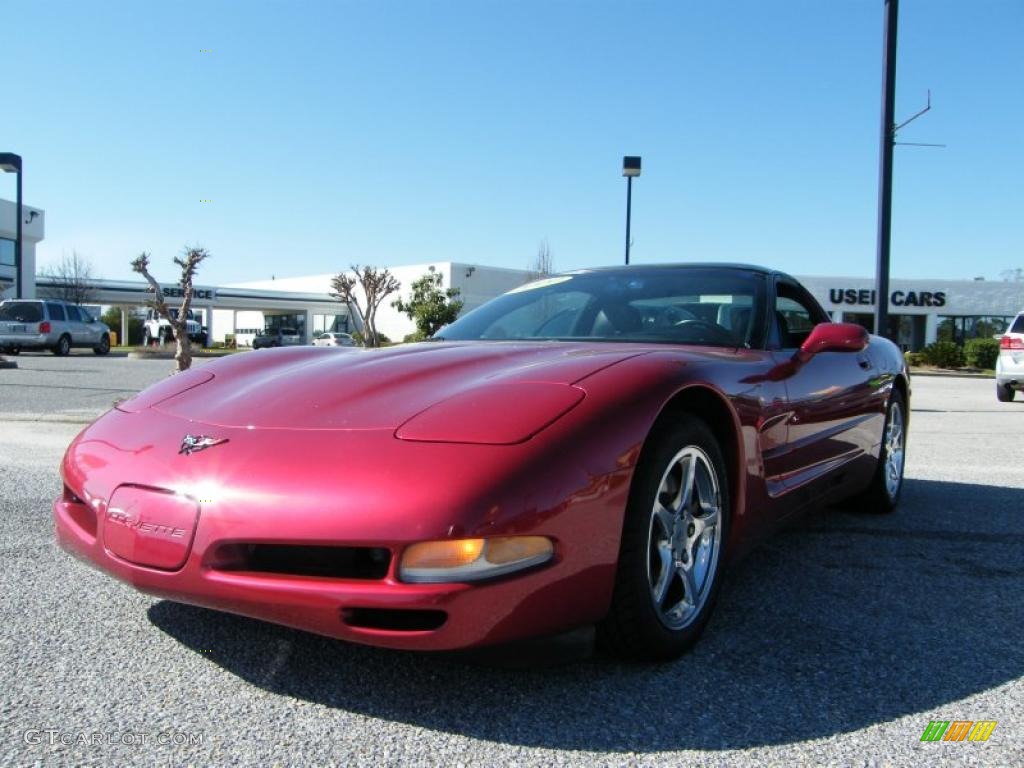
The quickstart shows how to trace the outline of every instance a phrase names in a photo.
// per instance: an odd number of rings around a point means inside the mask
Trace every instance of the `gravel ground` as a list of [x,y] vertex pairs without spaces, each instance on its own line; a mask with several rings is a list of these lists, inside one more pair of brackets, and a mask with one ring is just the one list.
[[[0,649],[0,760],[1,764],[248,765],[448,764],[609,765],[1024,765],[1024,645],[1020,642],[1024,619],[1024,403],[997,404],[991,381],[932,377],[915,379],[906,485],[900,510],[885,518],[824,509],[756,550],[729,575],[709,630],[692,654],[668,666],[627,665],[543,647],[524,663],[517,648],[491,658],[418,655],[353,646],[241,618],[145,597],[65,556],[54,544],[49,504],[60,488],[56,468],[62,451],[88,415],[166,373],[169,362],[22,355],[19,371],[0,371],[0,542],[3,554]],[[920,735],[930,719],[999,721],[987,743],[921,743]]]

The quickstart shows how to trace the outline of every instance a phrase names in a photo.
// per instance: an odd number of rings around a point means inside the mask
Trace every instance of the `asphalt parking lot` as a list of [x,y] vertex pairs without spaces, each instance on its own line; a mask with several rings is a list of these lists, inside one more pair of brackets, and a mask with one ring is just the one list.
[[[67,443],[86,422],[118,399],[167,374],[172,362],[86,356],[21,355],[18,370],[0,372],[0,547],[3,551],[0,686],[3,764],[261,765],[438,764],[881,765],[1024,765],[1024,402],[997,404],[992,380],[915,377],[903,504],[894,515],[882,517],[830,509],[808,518],[755,551],[730,574],[706,636],[692,653],[668,666],[624,665],[602,657],[572,658],[551,649],[553,663],[422,655],[354,646],[250,620],[149,598],[73,560],[54,545],[49,505],[59,491],[58,462]],[[919,741],[929,720],[997,720],[988,743]]]

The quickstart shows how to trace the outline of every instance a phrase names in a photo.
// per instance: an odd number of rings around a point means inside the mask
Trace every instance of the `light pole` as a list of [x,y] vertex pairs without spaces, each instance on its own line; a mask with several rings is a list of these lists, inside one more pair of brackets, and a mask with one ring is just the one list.
[[630,260],[630,237],[631,215],[631,190],[633,177],[638,177],[641,173],[641,156],[623,156],[622,175],[627,178],[626,232],[625,253],[625,264],[629,266]]
[[892,202],[893,151],[895,136],[894,104],[896,79],[896,55],[898,12],[898,0],[885,0],[885,13],[883,61],[883,81],[879,184],[879,205],[876,262],[876,287],[875,334],[890,338],[888,306],[889,290]]
[[16,229],[15,252],[15,298],[19,299],[23,298],[22,279],[22,228],[23,224],[22,175],[22,159],[19,155],[12,153],[0,153],[0,168],[5,172],[16,174]]

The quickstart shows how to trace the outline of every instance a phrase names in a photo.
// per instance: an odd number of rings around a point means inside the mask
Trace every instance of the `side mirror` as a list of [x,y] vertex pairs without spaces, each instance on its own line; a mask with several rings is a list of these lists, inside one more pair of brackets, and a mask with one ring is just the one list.
[[862,350],[867,346],[869,339],[868,333],[862,326],[851,323],[822,323],[815,326],[798,351],[797,356],[800,362],[807,362],[816,354],[827,351],[840,352],[857,352]]

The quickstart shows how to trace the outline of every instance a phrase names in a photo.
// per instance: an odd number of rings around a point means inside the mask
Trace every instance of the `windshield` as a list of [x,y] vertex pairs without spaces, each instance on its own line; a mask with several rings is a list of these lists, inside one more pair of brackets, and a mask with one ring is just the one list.
[[34,302],[5,302],[0,305],[0,320],[30,323],[41,322],[42,318],[41,304]]
[[556,276],[522,286],[481,306],[440,331],[436,338],[447,340],[579,340],[701,344],[719,346],[760,346],[762,336],[760,318],[763,313],[765,286],[764,275],[739,269],[677,267],[660,269],[598,271]]

